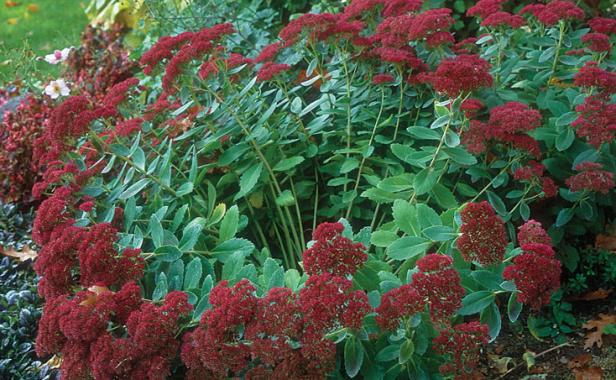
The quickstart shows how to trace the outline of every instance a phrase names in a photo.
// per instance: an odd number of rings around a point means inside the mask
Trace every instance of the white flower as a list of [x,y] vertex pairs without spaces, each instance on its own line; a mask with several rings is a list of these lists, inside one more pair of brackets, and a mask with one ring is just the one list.
[[44,93],[52,98],[52,99],[56,99],[60,96],[66,96],[70,94],[70,90],[66,83],[64,79],[57,79],[59,80],[51,81],[45,88]]
[[49,63],[54,65],[64,61],[67,59],[72,47],[68,47],[70,48],[65,48],[61,50],[55,50],[54,53],[46,55],[44,59]]

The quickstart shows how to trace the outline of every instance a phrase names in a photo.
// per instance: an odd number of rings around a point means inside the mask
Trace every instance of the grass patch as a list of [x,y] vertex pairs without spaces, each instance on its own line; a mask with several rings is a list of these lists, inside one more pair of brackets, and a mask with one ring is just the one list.
[[0,5],[0,84],[10,82],[16,79],[21,79],[27,84],[31,84],[48,77],[57,77],[60,68],[42,61],[36,59],[57,49],[78,45],[80,34],[88,22],[83,9],[83,4],[77,0],[14,0],[15,6],[8,6],[12,2],[1,0]]

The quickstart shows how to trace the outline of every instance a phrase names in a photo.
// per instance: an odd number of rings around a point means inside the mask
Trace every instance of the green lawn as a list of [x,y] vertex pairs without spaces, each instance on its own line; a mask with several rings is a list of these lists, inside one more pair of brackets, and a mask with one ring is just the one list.
[[80,34],[88,21],[83,11],[84,3],[78,0],[13,0],[19,5],[10,7],[6,5],[11,1],[0,0],[0,85],[13,80],[18,77],[29,83],[40,79],[45,80],[49,77],[58,76],[59,68],[44,61],[37,61],[36,58],[65,47],[78,45]]

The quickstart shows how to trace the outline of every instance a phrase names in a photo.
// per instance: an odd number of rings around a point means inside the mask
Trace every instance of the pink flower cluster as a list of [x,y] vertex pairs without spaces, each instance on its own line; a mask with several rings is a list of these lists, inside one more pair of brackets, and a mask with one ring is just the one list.
[[433,341],[434,350],[447,358],[445,364],[441,365],[439,369],[442,375],[453,375],[454,379],[470,379],[475,378],[475,372],[481,358],[481,347],[488,343],[488,327],[477,322],[469,322],[456,325],[451,328],[441,331],[439,335]]

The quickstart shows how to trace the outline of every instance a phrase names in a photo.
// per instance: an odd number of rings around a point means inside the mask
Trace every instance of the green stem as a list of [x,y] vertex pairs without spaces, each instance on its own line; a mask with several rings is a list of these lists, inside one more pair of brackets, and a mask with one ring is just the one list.
[[556,47],[554,59],[552,65],[550,77],[548,81],[548,85],[551,85],[550,84],[554,78],[556,66],[560,55],[560,51],[562,44],[564,36],[565,28],[566,25],[564,21],[560,19],[559,24],[559,38]]

